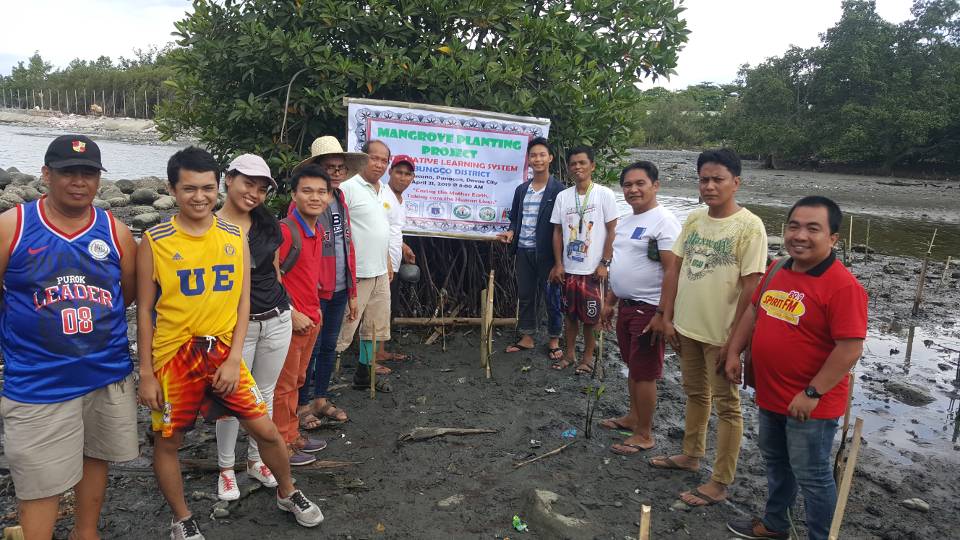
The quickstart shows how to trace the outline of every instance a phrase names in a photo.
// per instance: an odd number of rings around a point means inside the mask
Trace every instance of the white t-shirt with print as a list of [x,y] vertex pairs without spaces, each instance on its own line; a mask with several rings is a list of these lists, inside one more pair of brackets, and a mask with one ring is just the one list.
[[670,251],[682,228],[680,223],[674,214],[661,205],[640,214],[630,214],[619,217],[613,247],[613,257],[610,269],[609,280],[613,292],[618,298],[640,301],[654,305],[659,305],[664,272],[661,262],[649,259],[648,252],[650,239],[656,239],[658,251]]
[[[606,238],[606,223],[617,220],[618,210],[615,195],[611,189],[593,182],[588,195],[578,195],[575,186],[565,189],[557,195],[550,222],[562,226],[562,261],[566,273],[577,275],[589,275],[595,272],[603,254],[603,248]],[[578,202],[582,217],[578,209]]]
[[396,193],[391,188],[388,184],[384,184],[381,188],[380,195],[387,213],[390,229],[389,252],[391,265],[394,272],[398,271],[402,255],[403,235],[402,230],[406,222],[406,213],[404,204],[398,200]]

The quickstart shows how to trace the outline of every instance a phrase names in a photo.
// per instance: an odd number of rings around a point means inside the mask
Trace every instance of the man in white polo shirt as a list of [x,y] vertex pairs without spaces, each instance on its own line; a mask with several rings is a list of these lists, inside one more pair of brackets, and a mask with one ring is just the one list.
[[[348,348],[359,325],[360,333],[360,347],[359,361],[353,382],[354,389],[370,388],[370,367],[374,354],[372,339],[382,342],[390,339],[390,284],[393,274],[389,259],[390,226],[380,192],[384,188],[379,180],[387,168],[390,156],[389,148],[382,141],[372,140],[364,144],[362,149],[369,157],[363,170],[340,185],[350,216],[356,259],[357,293],[357,317],[352,320],[345,318],[339,336],[337,351],[342,352]],[[377,391],[388,392],[392,390],[386,380],[377,378]]]
[[[390,266],[394,273],[398,272],[401,262],[415,265],[415,255],[413,251],[403,240],[403,229],[406,223],[406,213],[403,196],[403,192],[410,186],[415,177],[415,160],[409,155],[397,155],[392,158],[389,170],[389,181],[380,192],[382,202],[387,213],[390,230],[389,250]],[[396,361],[405,360],[407,356],[399,352],[389,352],[385,350],[384,342],[378,342],[377,361]]]

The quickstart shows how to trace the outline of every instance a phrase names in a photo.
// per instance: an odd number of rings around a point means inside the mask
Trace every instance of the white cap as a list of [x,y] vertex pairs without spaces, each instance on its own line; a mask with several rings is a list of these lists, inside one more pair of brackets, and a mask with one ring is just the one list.
[[270,168],[262,157],[254,154],[243,154],[234,159],[228,166],[227,171],[235,170],[250,178],[261,177],[268,179],[273,188],[277,188],[278,184],[272,177]]

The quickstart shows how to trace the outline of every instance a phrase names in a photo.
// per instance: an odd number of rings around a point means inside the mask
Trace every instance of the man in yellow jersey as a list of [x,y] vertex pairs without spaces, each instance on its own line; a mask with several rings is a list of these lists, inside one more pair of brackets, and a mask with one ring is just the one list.
[[226,414],[237,416],[250,436],[258,442],[262,458],[278,480],[277,503],[279,509],[293,513],[299,525],[314,527],[324,520],[320,509],[293,486],[284,441],[267,414],[266,404],[241,357],[241,347],[231,348],[232,342],[244,343],[249,313],[249,253],[242,229],[213,215],[219,184],[219,166],[211,154],[193,146],[175,153],[168,162],[168,185],[181,211],[169,221],[147,230],[143,240],[149,249],[139,249],[137,264],[138,337],[141,381],[139,392],[141,402],[152,410],[152,422],[155,433],[154,472],[161,491],[173,511],[170,537],[174,540],[200,540],[204,538],[185,501],[177,453],[185,432],[194,426],[198,412],[210,420]]

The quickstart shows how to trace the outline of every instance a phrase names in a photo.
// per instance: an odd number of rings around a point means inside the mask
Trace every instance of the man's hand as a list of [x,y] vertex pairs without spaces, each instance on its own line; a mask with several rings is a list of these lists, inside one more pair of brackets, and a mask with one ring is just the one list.
[[612,322],[616,308],[616,302],[612,303],[605,303],[601,311],[601,324],[604,330],[609,331],[613,330]]
[[403,262],[410,264],[416,264],[416,256],[413,250],[406,244],[402,244],[402,258]]
[[393,279],[394,279],[394,272],[392,268],[392,264],[388,257],[387,265],[388,283],[392,283]]
[[609,274],[609,270],[604,264],[600,264],[596,269],[594,275],[600,280],[606,280]]
[[565,271],[563,265],[559,264],[554,266],[549,275],[548,280],[555,283],[563,284],[565,277]]
[[354,296],[348,299],[348,320],[352,321],[356,320],[357,316],[358,307],[357,300]]
[[742,365],[740,355],[730,354],[729,350],[725,360],[725,365],[724,374],[727,381],[734,385],[738,385],[742,383]]
[[509,230],[504,232],[497,235],[497,239],[502,243],[508,244],[511,243],[514,235],[514,230]]
[[318,321],[315,325],[322,327],[324,322],[323,316],[323,312],[321,308],[318,308],[317,312],[318,314]]
[[715,370],[716,374],[723,375],[725,371],[727,357],[729,349],[729,341],[726,341],[721,347],[718,355],[715,360]]
[[809,397],[802,391],[795,395],[788,407],[789,414],[800,422],[804,422],[809,419],[812,412],[816,407],[820,400]]
[[292,311],[292,318],[293,332],[299,334],[305,334],[311,329],[314,324],[310,318],[294,309]]
[[662,313],[657,313],[642,333],[644,334],[649,331],[653,331],[652,339],[654,343],[661,341],[670,345],[673,350],[679,352],[680,348],[680,343],[674,325],[664,317]]
[[218,368],[213,377],[212,384],[213,389],[219,394],[223,396],[228,396],[234,393],[238,385],[240,374],[240,368],[242,360],[240,351],[235,353],[232,349],[226,361]]
[[156,411],[163,411],[163,393],[158,380],[154,375],[145,376],[141,373],[140,385],[139,383],[138,394],[139,402],[150,409]]

